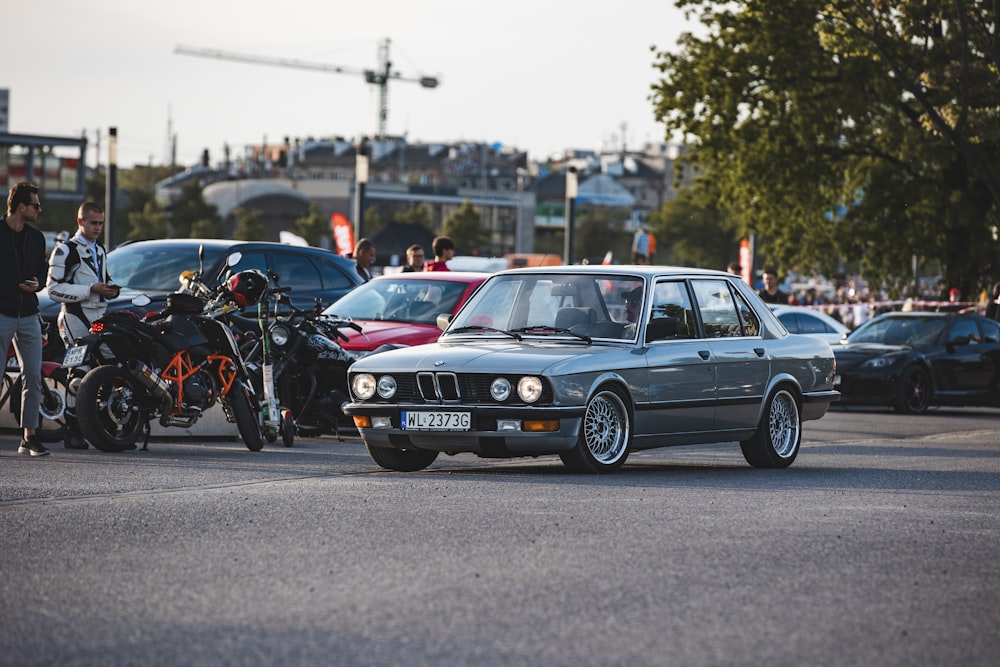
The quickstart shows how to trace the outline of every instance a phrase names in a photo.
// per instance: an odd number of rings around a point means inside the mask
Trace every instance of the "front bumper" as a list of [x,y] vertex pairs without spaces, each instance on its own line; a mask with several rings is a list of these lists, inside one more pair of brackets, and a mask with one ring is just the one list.
[[[343,408],[348,417],[367,417],[371,423],[385,425],[358,428],[360,436],[368,446],[407,449],[415,448],[450,453],[473,453],[483,457],[501,458],[550,454],[571,450],[577,445],[585,407],[523,407],[447,405],[405,404],[397,405],[350,403]],[[471,425],[469,430],[460,431],[403,429],[401,413],[405,411],[432,411],[436,409],[471,413]],[[542,431],[516,430],[500,430],[501,421],[509,424],[542,421],[557,422],[557,429]]]

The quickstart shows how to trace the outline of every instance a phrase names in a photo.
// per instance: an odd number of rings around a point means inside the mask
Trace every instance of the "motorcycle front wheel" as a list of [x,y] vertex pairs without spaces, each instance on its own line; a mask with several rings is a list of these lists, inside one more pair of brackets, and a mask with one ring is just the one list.
[[255,399],[243,383],[235,383],[227,395],[227,399],[241,437],[250,451],[260,451],[263,447],[264,443],[255,408],[257,404]]
[[137,396],[144,395],[145,391],[129,373],[115,366],[100,366],[89,371],[81,381],[77,395],[76,408],[79,425],[84,437],[99,450],[107,452],[118,452],[132,448],[142,434],[147,415],[134,403]]

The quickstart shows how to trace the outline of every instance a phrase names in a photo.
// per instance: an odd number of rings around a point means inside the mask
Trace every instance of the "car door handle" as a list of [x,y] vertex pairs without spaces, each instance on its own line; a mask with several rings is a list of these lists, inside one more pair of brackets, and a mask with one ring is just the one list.
[[700,357],[704,360],[708,360],[711,356],[711,352],[708,350],[699,350],[698,353]]
[[753,349],[755,350],[754,351],[759,358],[764,356],[766,352],[765,348],[757,347]]

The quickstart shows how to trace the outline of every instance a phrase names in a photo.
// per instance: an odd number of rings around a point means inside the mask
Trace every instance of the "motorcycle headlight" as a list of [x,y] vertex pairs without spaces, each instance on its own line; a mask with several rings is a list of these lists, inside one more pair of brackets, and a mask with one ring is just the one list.
[[290,337],[290,332],[286,326],[278,324],[271,327],[270,334],[272,343],[277,346],[283,346],[287,344]]
[[525,376],[518,381],[517,390],[518,395],[524,402],[529,403],[535,402],[541,397],[542,389],[542,382],[538,377],[532,376]]
[[397,388],[397,384],[395,380],[392,376],[386,375],[379,378],[376,389],[379,396],[384,399],[390,399],[395,395]]
[[510,396],[511,390],[511,385],[508,379],[500,377],[492,381],[490,388],[490,393],[494,400],[501,402],[505,401]]
[[353,394],[361,400],[367,400],[373,397],[376,391],[377,386],[376,381],[373,375],[366,373],[362,373],[355,376],[352,381],[351,386]]

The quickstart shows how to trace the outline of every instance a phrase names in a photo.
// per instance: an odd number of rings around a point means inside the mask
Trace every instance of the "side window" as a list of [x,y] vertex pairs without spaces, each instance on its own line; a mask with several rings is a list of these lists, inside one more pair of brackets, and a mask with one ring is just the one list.
[[293,291],[319,291],[322,287],[318,271],[308,257],[280,252],[273,252],[270,257],[273,270],[279,277],[281,286],[291,287]]
[[756,336],[760,335],[761,325],[759,317],[738,291],[733,290],[735,297],[735,301],[743,330],[741,335],[748,336]]
[[345,270],[330,262],[319,260],[315,262],[319,269],[322,278],[323,288],[326,290],[332,290],[347,291],[354,287],[355,283],[351,279],[345,272]]
[[228,276],[240,271],[251,269],[256,269],[262,271],[266,276],[268,268],[265,255],[260,252],[244,252],[239,262],[234,266],[230,268],[226,275]]
[[704,327],[706,337],[710,338],[725,337],[737,337],[743,335],[742,326],[735,302],[726,280],[718,280],[701,279],[692,281],[695,296]]
[[778,316],[779,321],[783,324],[789,333],[800,333],[799,326],[799,319],[797,313],[784,313]]
[[799,316],[800,327],[798,332],[807,334],[824,333],[835,333],[833,329],[823,321],[818,318],[805,314]]
[[959,338],[967,338],[970,343],[978,343],[980,338],[979,331],[975,321],[970,319],[960,320],[952,327],[948,337],[950,341]]
[[979,320],[979,323],[982,336],[982,341],[985,343],[1000,343],[1000,324],[992,320]]
[[[697,338],[697,326],[686,285],[683,281],[666,281],[657,283],[654,287],[650,318],[651,325],[658,320],[668,320],[655,326],[664,326],[667,333],[664,338],[669,339],[673,338],[682,339]],[[674,334],[668,333],[675,330]]]

